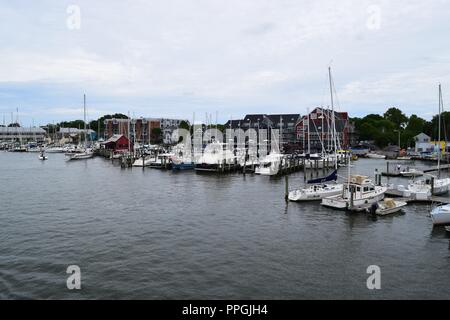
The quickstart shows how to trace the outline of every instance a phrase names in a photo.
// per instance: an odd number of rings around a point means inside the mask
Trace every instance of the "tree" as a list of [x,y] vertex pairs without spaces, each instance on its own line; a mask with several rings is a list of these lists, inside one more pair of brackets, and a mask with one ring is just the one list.
[[412,115],[409,119],[406,127],[402,135],[401,139],[402,143],[402,147],[409,147],[414,145],[415,143],[414,137],[421,133],[425,133],[427,132],[427,128],[426,127],[428,122],[424,119],[421,118],[416,115]]
[[115,113],[117,114],[109,115],[105,115],[96,120],[94,120],[89,123],[89,127],[93,130],[97,132],[99,134],[105,130],[105,125],[104,123],[106,119],[128,119],[128,116],[120,113]]
[[[450,136],[450,112],[442,112],[441,117],[441,140],[445,140],[447,141]],[[439,126],[439,115],[435,115],[437,116],[434,116],[430,124],[427,129],[431,131],[429,135],[435,140],[438,140],[439,134],[438,130]]]
[[153,128],[151,131],[151,141],[154,143],[160,143],[162,140],[162,132],[161,128]]
[[179,127],[180,129],[184,129],[189,131],[190,129],[190,124],[186,121],[181,121]]
[[402,129],[407,124],[408,120],[408,117],[399,109],[394,107],[389,109],[388,109],[384,115],[385,119],[390,121],[395,124],[397,130],[398,129]]

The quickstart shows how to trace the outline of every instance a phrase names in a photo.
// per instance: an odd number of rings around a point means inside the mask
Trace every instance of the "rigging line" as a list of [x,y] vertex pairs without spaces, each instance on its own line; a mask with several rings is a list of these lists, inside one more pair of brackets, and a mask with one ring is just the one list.
[[[319,133],[316,125],[313,119],[313,124],[318,137],[322,147],[322,152],[326,151],[325,150],[324,145],[322,139],[322,138]],[[323,117],[323,113],[321,116]],[[322,113],[324,112],[322,111],[321,111]]]
[[[334,93],[335,108],[334,109],[335,114],[334,115],[334,126],[336,126],[336,104],[338,110],[341,110],[341,108],[334,81],[334,77],[331,77],[332,89]],[[338,134],[336,130],[335,132],[335,138],[337,143],[337,147],[341,150],[342,148],[341,141],[340,137],[339,139],[337,138]],[[340,120],[342,120],[341,118]]]

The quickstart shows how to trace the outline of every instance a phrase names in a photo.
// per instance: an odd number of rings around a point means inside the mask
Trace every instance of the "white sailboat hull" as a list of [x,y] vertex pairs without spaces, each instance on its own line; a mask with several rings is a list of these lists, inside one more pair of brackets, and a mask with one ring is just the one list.
[[431,213],[431,217],[432,219],[433,225],[438,226],[444,225],[445,226],[450,225],[450,205],[446,205],[444,206],[438,207],[434,209]]
[[72,160],[83,160],[93,158],[94,154],[90,152],[87,152],[83,153],[79,153],[71,155],[68,159],[69,161]]
[[331,197],[339,195],[343,192],[343,184],[339,184],[335,185],[328,185],[320,186],[314,191],[314,187],[306,188],[293,191],[289,193],[289,200],[295,202],[319,201],[325,198]]

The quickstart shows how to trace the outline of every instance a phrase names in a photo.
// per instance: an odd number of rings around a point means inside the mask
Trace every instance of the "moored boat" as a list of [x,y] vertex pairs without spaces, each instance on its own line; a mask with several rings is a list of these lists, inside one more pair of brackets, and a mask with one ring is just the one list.
[[384,155],[379,154],[375,153],[369,153],[365,156],[367,156],[367,158],[374,159],[386,159],[386,156]]
[[314,185],[306,187],[301,189],[295,190],[290,192],[288,198],[290,201],[297,202],[315,201],[319,201],[325,198],[335,196],[341,194],[344,188],[343,184],[324,184],[320,185]]
[[373,182],[366,176],[355,175],[350,177],[348,183],[344,185],[343,191],[341,195],[326,198],[322,200],[322,206],[340,210],[361,211],[365,210],[373,204],[383,200],[386,192],[387,188],[383,186],[375,186]]
[[378,215],[383,216],[391,214],[397,213],[407,206],[407,202],[401,201],[397,201],[393,199],[387,198],[385,198],[385,199],[377,204],[377,208],[375,212]]
[[450,226],[450,206],[449,204],[437,207],[431,211],[431,216],[433,224],[433,225],[438,226]]
[[413,178],[415,177],[419,177],[424,175],[424,172],[414,168],[409,168],[409,167],[404,170],[400,171],[400,175],[403,177]]

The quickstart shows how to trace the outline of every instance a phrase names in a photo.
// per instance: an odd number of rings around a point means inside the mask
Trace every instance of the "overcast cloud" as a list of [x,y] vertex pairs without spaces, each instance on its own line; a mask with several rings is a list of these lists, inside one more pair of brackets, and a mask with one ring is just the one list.
[[[90,119],[106,113],[120,112],[140,116],[191,118],[194,111],[197,118],[204,119],[205,113],[218,114],[221,121],[241,117],[247,113],[305,113],[307,109],[329,104],[327,69],[331,62],[338,99],[338,108],[355,116],[384,112],[388,106],[398,106],[408,114],[417,114],[428,119],[437,109],[437,84],[442,82],[445,99],[450,91],[450,45],[448,40],[450,1],[385,0],[373,1],[350,0],[338,1],[327,0],[303,1],[230,0],[100,1],[10,1],[0,0],[0,111],[9,123],[11,112],[19,108],[21,121],[25,125],[82,117],[82,94],[87,93]],[[72,9],[80,8],[80,28],[76,29],[76,12]]]

